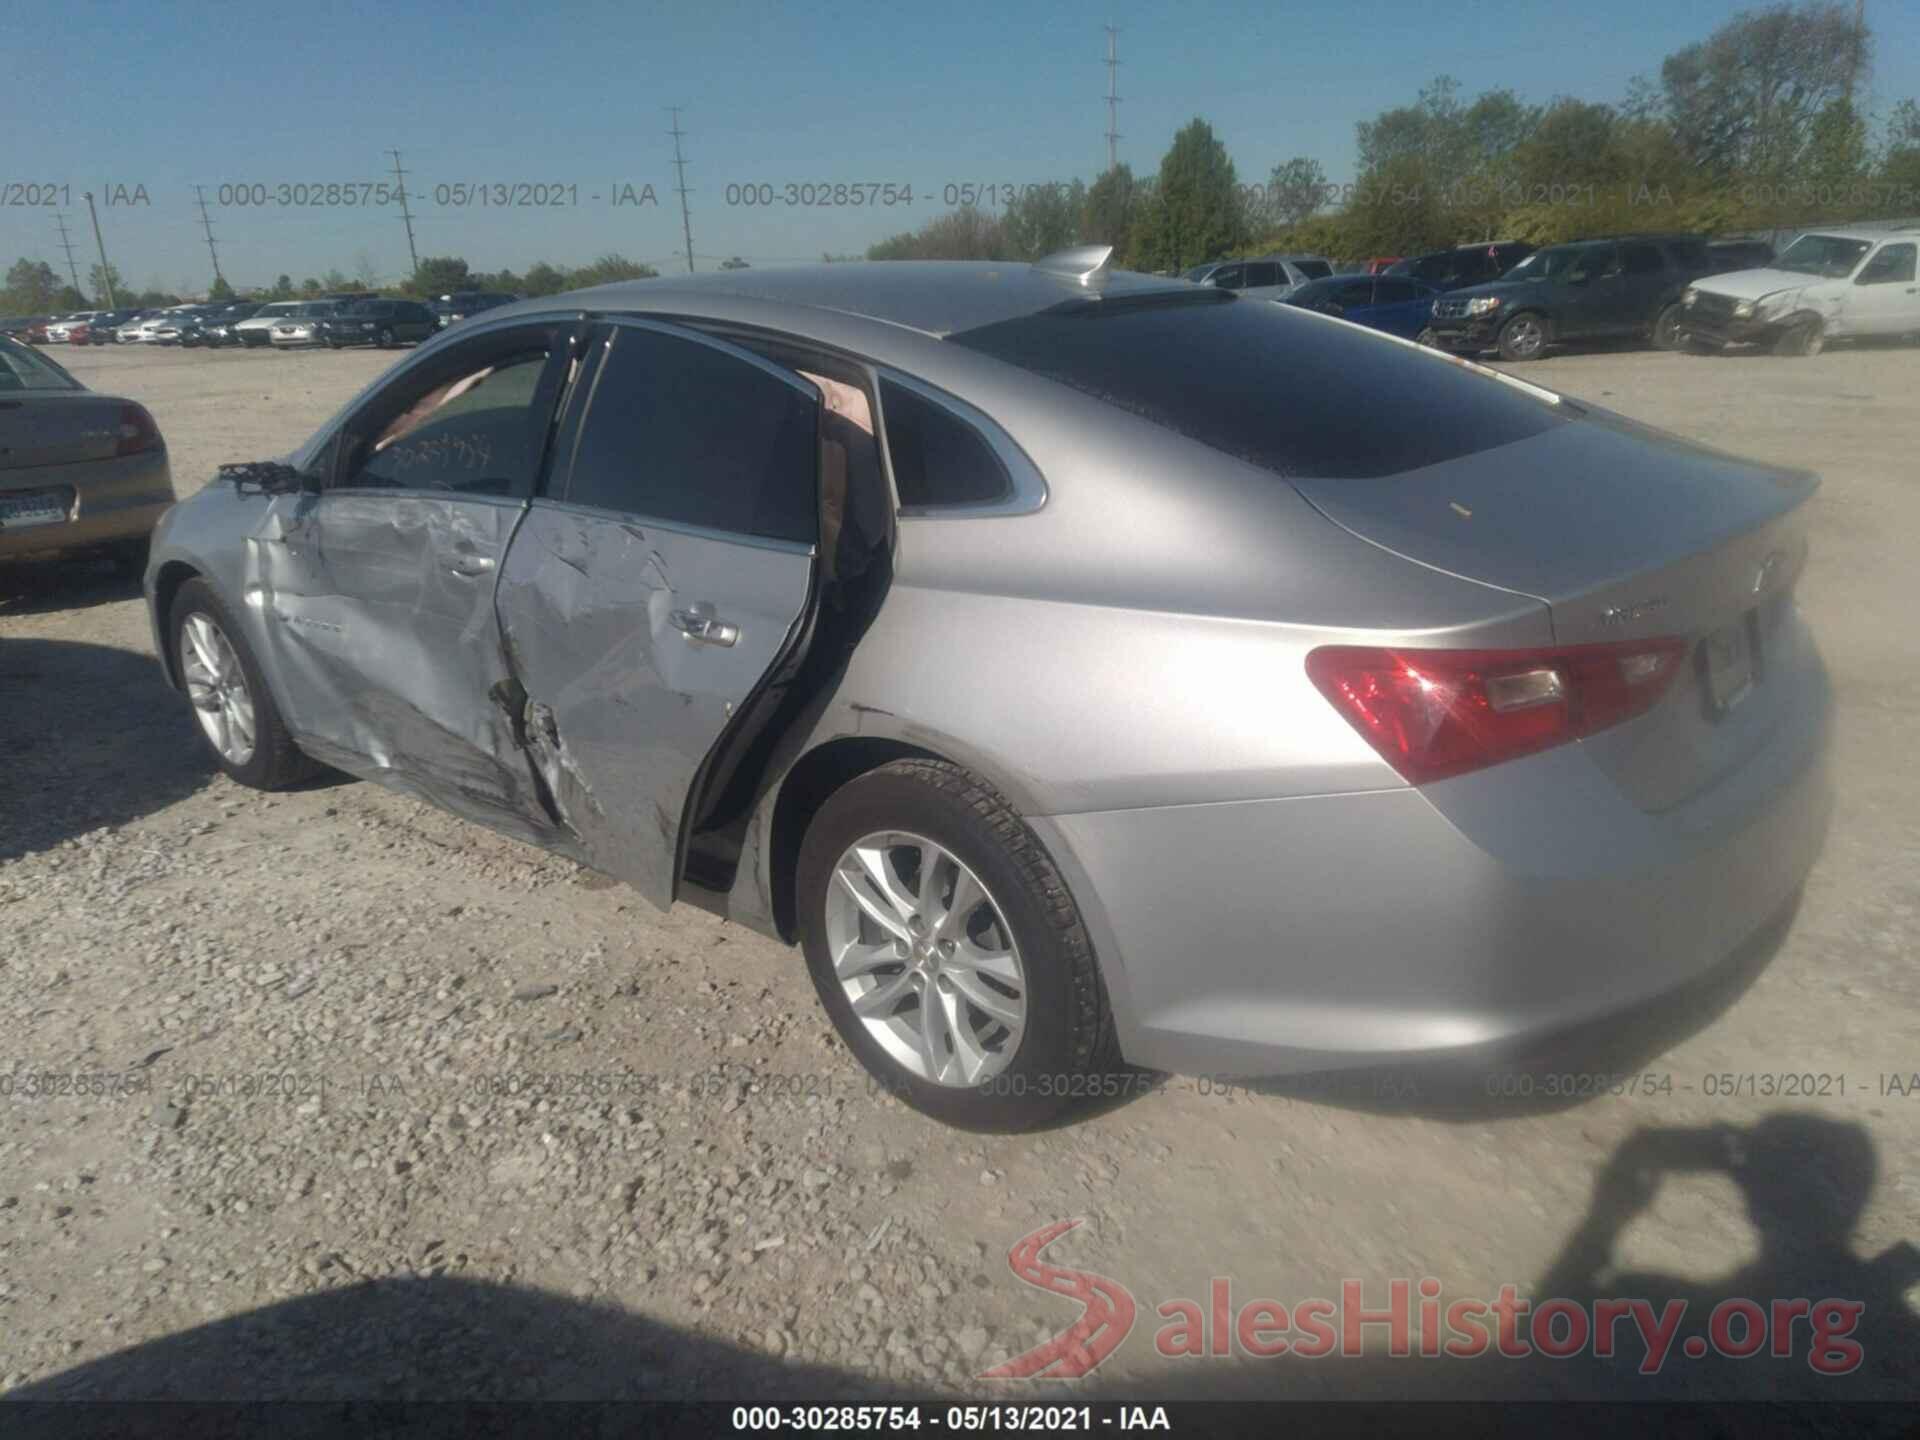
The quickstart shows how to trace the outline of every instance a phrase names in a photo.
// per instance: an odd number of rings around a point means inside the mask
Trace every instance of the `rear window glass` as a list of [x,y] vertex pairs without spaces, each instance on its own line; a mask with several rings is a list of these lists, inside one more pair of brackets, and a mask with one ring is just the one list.
[[1294,268],[1309,278],[1315,279],[1329,277],[1333,272],[1330,262],[1319,260],[1304,260],[1291,262]]
[[[948,340],[1046,377],[1281,476],[1361,479],[1396,474],[1502,446],[1542,432],[1567,417],[1549,405],[1488,376],[1361,330],[1334,325],[1296,308],[1202,294],[1172,300],[1086,302],[959,333]],[[1282,405],[1276,396],[1313,396],[1311,405]]]
[[1011,491],[1011,478],[987,440],[976,429],[945,408],[893,381],[883,381],[881,388],[885,432],[899,500],[903,508],[973,505],[999,501]]

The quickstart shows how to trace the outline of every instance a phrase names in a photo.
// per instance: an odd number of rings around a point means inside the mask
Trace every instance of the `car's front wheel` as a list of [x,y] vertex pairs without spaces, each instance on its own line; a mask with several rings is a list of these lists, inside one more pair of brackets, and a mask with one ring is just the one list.
[[1424,327],[1415,338],[1415,343],[1425,348],[1439,348],[1438,338],[1432,327]]
[[1806,316],[1791,323],[1780,334],[1775,347],[1775,354],[1792,357],[1812,357],[1820,355],[1825,347],[1823,322],[1816,316]]
[[293,745],[242,631],[215,592],[203,580],[193,579],[181,586],[170,611],[170,629],[177,672],[217,765],[238,783],[265,790],[279,789],[317,773],[318,767]]
[[817,990],[836,1030],[879,1084],[931,1117],[972,1130],[1012,1131],[1043,1124],[1095,1098],[1120,1095],[1130,1074],[1119,1061],[1108,1002],[1085,926],[1058,870],[1020,816],[980,778],[946,761],[896,761],[853,780],[830,797],[813,819],[801,847],[796,879],[804,953]]
[[1498,333],[1498,350],[1501,358],[1510,362],[1533,360],[1540,356],[1546,347],[1547,333],[1545,321],[1539,314],[1523,313],[1510,318]]
[[378,343],[381,348],[391,348],[395,342],[395,336],[391,328],[382,328],[378,333]]
[[1684,316],[1683,307],[1676,302],[1664,307],[1655,320],[1651,336],[1654,347],[1661,350],[1671,351],[1680,348],[1682,341],[1681,322]]

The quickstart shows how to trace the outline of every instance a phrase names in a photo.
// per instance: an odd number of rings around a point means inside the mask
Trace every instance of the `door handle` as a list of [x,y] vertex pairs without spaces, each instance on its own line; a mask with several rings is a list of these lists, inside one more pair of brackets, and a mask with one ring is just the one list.
[[689,643],[708,644],[726,647],[734,645],[739,637],[739,630],[736,625],[715,619],[710,606],[698,604],[691,607],[672,611],[670,615],[671,623],[682,632]]
[[452,553],[448,560],[448,570],[455,575],[470,577],[482,576],[491,573],[495,569],[496,561],[493,556],[465,551]]

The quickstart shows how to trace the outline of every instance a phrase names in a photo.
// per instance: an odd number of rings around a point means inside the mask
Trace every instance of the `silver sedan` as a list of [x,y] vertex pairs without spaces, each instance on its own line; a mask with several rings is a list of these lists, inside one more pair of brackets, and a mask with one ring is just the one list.
[[1794,599],[1813,478],[1704,450],[1551,392],[1318,314],[1112,270],[1097,247],[1027,265],[890,263],[659,279],[518,304],[446,332],[392,368],[287,459],[236,468],[166,517],[146,579],[157,648],[228,775],[270,789],[329,765],[412,794],[626,881],[659,907],[686,900],[802,948],[823,1005],[853,1053],[911,1105],[968,1127],[1024,1127],[1129,1085],[1137,1067],[1247,1076],[1502,1049],[1640,1007],[1717,968],[1791,905],[1826,827],[1827,681]]

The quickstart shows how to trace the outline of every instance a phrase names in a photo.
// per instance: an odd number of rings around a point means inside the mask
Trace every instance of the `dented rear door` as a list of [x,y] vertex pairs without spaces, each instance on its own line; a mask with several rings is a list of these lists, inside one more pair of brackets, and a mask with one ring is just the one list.
[[561,430],[549,494],[535,499],[508,547],[496,598],[500,630],[545,818],[562,826],[591,865],[626,881],[663,909],[674,897],[682,822],[702,764],[742,704],[785,653],[811,600],[817,532],[819,391],[808,382],[738,347],[649,320],[618,320],[601,330]]

